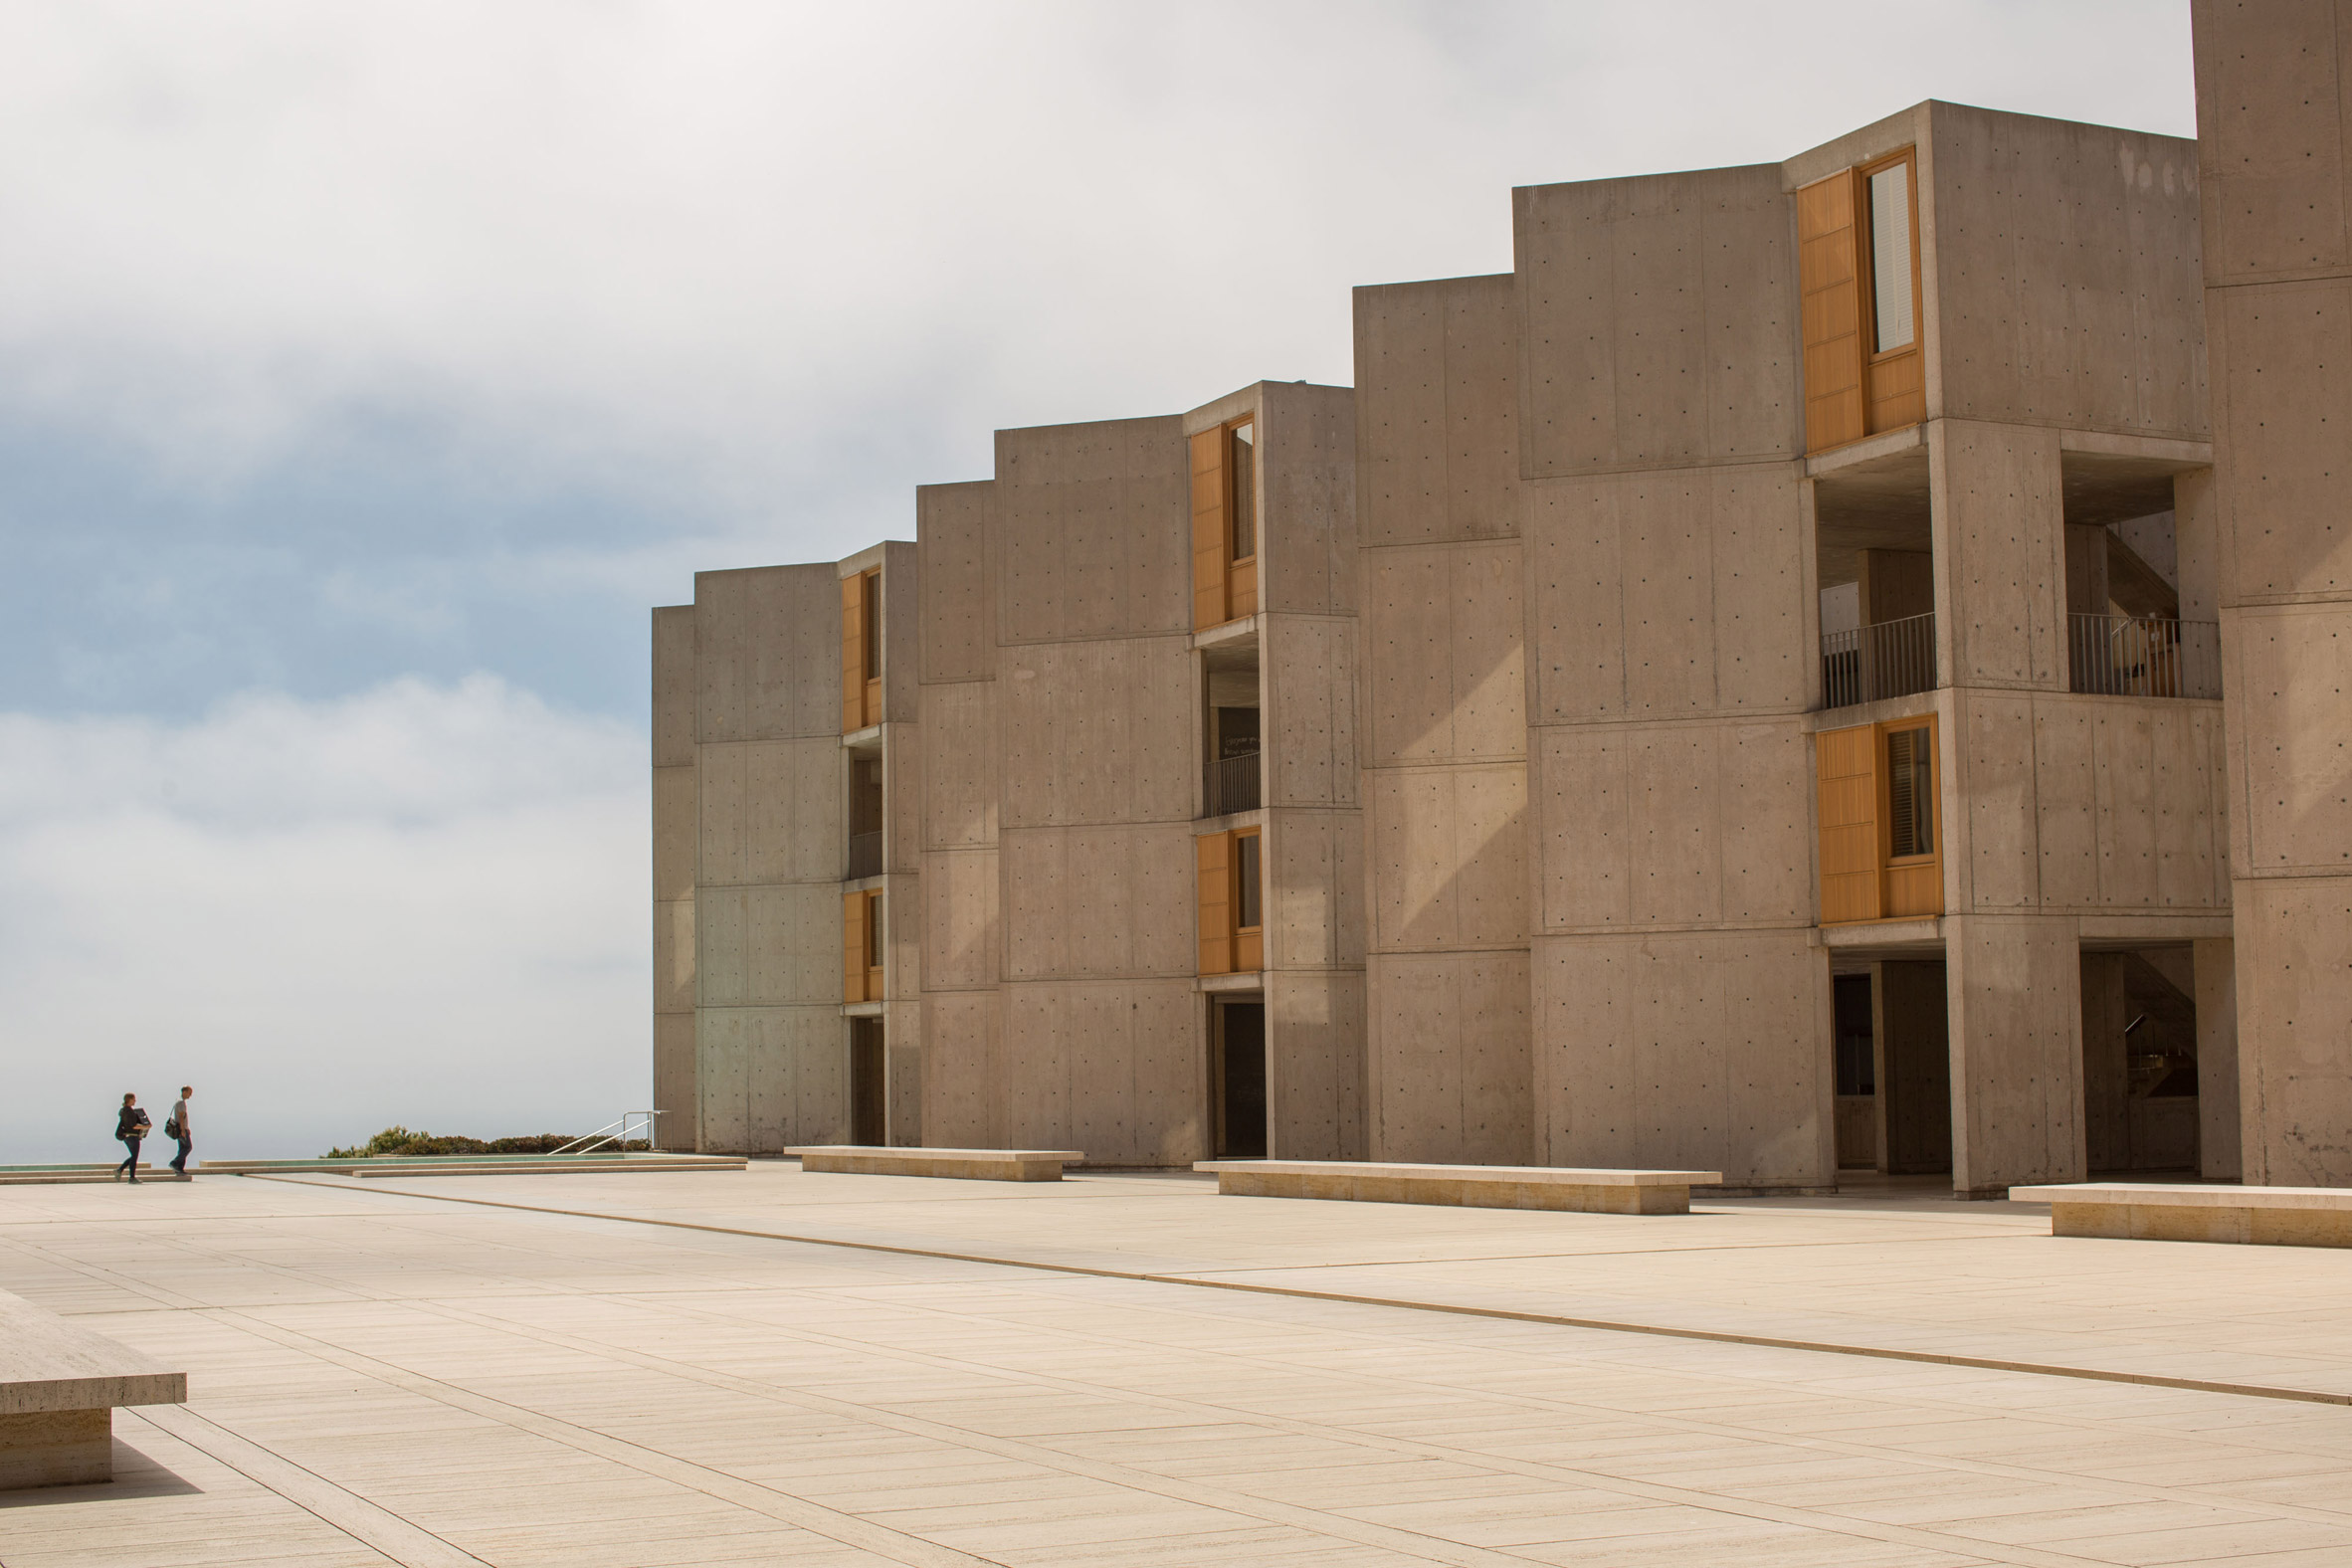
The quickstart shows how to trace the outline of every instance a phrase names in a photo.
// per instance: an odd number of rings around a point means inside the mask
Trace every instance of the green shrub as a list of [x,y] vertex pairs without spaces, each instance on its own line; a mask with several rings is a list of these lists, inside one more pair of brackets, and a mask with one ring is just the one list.
[[[472,1154],[549,1154],[576,1140],[576,1135],[548,1133],[503,1137],[488,1141],[457,1135],[439,1135],[395,1125],[378,1132],[363,1145],[330,1148],[323,1158],[360,1158],[442,1156]],[[651,1146],[646,1140],[636,1139],[617,1146],[629,1152],[649,1152]],[[611,1151],[617,1145],[605,1144],[597,1152]]]

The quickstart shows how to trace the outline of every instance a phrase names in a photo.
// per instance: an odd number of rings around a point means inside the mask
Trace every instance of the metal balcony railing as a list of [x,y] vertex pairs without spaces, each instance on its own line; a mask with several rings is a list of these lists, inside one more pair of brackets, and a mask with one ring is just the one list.
[[2218,623],[2147,617],[2076,614],[2068,615],[2070,689],[2079,693],[2166,697],[2219,698],[2222,692]]
[[882,875],[882,832],[877,832],[850,835],[847,880],[855,880]]
[[1822,646],[1825,708],[1836,708],[1934,689],[1937,684],[1935,617],[1932,613],[1823,635]]
[[1257,751],[1209,761],[1206,767],[1204,817],[1215,817],[1258,809],[1261,804],[1261,756]]

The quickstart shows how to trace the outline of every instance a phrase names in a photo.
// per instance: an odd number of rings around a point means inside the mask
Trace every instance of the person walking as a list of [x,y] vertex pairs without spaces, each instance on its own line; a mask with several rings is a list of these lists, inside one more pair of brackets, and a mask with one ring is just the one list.
[[127,1173],[129,1183],[138,1183],[137,1168],[141,1142],[149,1130],[151,1123],[147,1113],[136,1105],[136,1093],[125,1093],[118,1116],[116,1138],[124,1144],[128,1151],[126,1159],[114,1169],[117,1178]]
[[188,1102],[193,1093],[192,1086],[183,1085],[178,1100],[167,1119],[164,1131],[177,1142],[177,1153],[169,1165],[180,1181],[191,1180],[186,1169],[186,1163],[193,1146]]

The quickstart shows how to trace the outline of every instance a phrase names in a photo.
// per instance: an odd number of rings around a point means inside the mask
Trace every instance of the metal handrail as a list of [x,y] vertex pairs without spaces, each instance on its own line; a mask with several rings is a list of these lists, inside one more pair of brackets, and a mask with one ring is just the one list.
[[2160,617],[2072,614],[2068,618],[2069,687],[2073,692],[2118,695],[2217,699],[2221,694],[2219,624]]
[[1203,817],[1217,817],[1258,809],[1262,803],[1260,752],[1253,751],[1229,757],[1210,760],[1206,765]]
[[1934,613],[1928,613],[1822,635],[1824,708],[1835,708],[1930,690],[1938,685]]
[[641,1117],[644,1139],[651,1150],[655,1144],[655,1118],[665,1112],[658,1110],[627,1111],[620,1119],[573,1140],[550,1153],[558,1155],[576,1151],[589,1152],[617,1140],[625,1145],[630,1140],[630,1129]]

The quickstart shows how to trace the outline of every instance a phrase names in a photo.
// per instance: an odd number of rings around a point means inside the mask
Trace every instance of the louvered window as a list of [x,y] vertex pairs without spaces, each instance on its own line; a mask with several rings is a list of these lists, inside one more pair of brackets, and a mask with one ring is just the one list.
[[1915,336],[1912,265],[1912,228],[1910,212],[1910,166],[1907,159],[1871,173],[1867,179],[1876,352],[1882,353],[1910,346]]
[[1889,855],[1895,859],[1933,854],[1933,798],[1932,749],[1928,730],[1924,727],[1892,731],[1887,736],[1888,792],[1890,823]]

